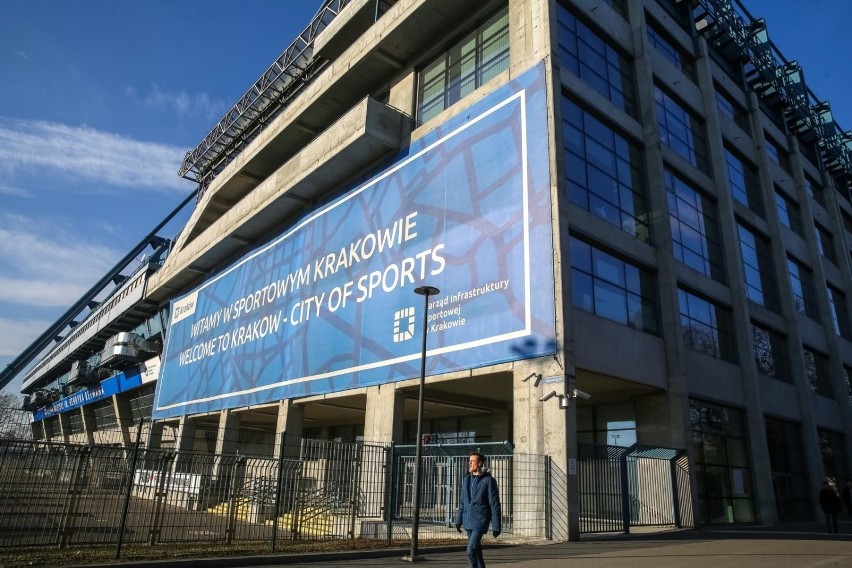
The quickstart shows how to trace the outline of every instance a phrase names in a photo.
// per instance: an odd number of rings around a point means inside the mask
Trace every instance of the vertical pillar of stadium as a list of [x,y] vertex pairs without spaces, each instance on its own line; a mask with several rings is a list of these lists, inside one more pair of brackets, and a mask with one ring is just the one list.
[[191,417],[185,415],[180,417],[179,425],[174,447],[175,451],[175,456],[172,465],[172,469],[173,473],[183,472],[183,464],[188,462],[193,458],[189,454],[194,451],[196,429],[195,424]]
[[276,444],[275,454],[275,458],[280,457],[283,448],[284,457],[291,458],[299,457],[299,442],[302,436],[304,419],[304,407],[300,405],[295,404],[291,398],[280,401],[279,405],[276,432],[279,440],[282,432],[286,432],[286,443],[282,449],[281,444]]
[[69,416],[67,412],[65,413],[60,413],[57,415],[60,428],[62,442],[67,443],[70,441],[71,433],[71,429]]
[[[364,442],[388,446],[393,442],[401,442],[403,433],[403,414],[405,398],[402,391],[397,391],[394,384],[386,384],[367,388],[364,428]],[[379,454],[372,451],[361,463],[361,467],[359,488],[363,499],[363,509],[376,519],[380,518],[386,501],[389,468],[377,468],[376,458]]]
[[81,414],[83,427],[87,443],[91,445],[95,443],[95,436],[96,424],[94,414],[91,405],[83,405],[79,410]]
[[130,406],[127,398],[116,393],[112,398],[113,405],[120,442],[123,447],[131,447],[134,443],[132,432],[135,430]]
[[[515,370],[513,380],[513,440],[515,444],[515,465],[513,469],[513,537],[524,537],[545,538],[551,523],[554,528],[552,532],[562,538],[567,538],[567,506],[564,490],[555,492],[563,497],[557,502],[547,503],[547,499],[553,492],[545,485],[548,480],[565,484],[567,479],[567,457],[566,446],[567,432],[566,411],[560,408],[559,399],[555,397],[545,402],[538,400],[542,395],[553,389],[562,394],[564,369],[549,367],[551,361],[531,360],[528,365],[519,365]],[[550,381],[534,386],[538,374]],[[548,463],[552,466],[553,476],[545,475]]]
[[220,472],[220,468],[225,467],[232,462],[229,460],[223,460],[222,457],[232,455],[238,452],[238,445],[240,422],[240,416],[230,409],[226,409],[220,412],[218,430],[216,440],[215,454],[220,457],[214,463],[214,469],[213,473],[214,477],[219,477]]
[[42,435],[43,435],[42,440],[49,444],[54,441],[52,439],[54,435],[53,429],[50,423],[47,419],[43,419],[43,420],[31,423],[31,427],[33,428],[34,436],[36,432],[41,431]]
[[401,442],[402,438],[404,398],[402,392],[396,390],[394,384],[386,384],[367,388],[367,395],[364,426],[364,438],[365,442],[389,443],[393,441]]

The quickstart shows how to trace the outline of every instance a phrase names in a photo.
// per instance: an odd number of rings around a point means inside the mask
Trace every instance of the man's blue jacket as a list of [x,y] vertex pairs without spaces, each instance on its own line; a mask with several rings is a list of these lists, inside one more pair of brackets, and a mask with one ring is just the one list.
[[477,530],[483,532],[487,531],[490,521],[493,531],[501,532],[501,505],[496,480],[487,472],[483,472],[476,481],[470,473],[463,478],[459,508],[455,520],[455,524],[460,525],[467,530]]

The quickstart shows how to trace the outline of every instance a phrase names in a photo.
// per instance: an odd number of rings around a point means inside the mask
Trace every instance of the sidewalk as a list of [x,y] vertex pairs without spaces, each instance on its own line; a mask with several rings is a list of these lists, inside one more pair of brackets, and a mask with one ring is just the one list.
[[[704,530],[683,530],[624,535],[586,535],[580,542],[509,545],[489,545],[485,551],[485,560],[491,566],[522,568],[587,568],[671,568],[685,566],[692,568],[767,568],[852,567],[852,522],[841,523],[840,535],[824,534],[824,525],[815,523],[768,527],[715,527]],[[193,568],[282,566],[293,567],[357,567],[384,568],[409,566],[400,559],[408,550],[381,550],[368,552],[352,552],[183,560],[115,564],[116,567]],[[422,549],[423,565],[438,567],[464,567],[468,563],[462,547],[445,547],[441,549]]]

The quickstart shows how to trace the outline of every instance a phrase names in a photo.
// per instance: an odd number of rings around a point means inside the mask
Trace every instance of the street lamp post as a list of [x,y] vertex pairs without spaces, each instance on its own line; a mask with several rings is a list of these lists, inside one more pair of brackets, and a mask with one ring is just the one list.
[[418,555],[418,541],[420,506],[422,457],[422,424],[424,409],[424,391],[426,367],[428,308],[430,296],[440,293],[440,289],[430,286],[420,286],[413,291],[417,294],[424,296],[423,325],[421,359],[421,368],[419,388],[417,423],[417,432],[414,479],[413,510],[411,545],[409,555],[402,559],[412,562],[422,561],[422,557]]

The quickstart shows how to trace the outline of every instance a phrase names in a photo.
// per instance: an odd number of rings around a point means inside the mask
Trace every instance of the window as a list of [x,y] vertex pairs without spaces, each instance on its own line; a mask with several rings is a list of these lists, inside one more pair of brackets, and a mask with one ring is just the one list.
[[418,76],[419,92],[419,104],[417,114],[419,121],[424,122],[432,118],[508,68],[509,56],[508,8],[502,10],[488,20],[423,68]]
[[101,430],[115,426],[117,423],[112,398],[107,399],[91,405],[94,420],[95,430]]
[[694,71],[691,58],[684,50],[675,45],[674,41],[663,34],[657,27],[648,20],[646,27],[647,37],[650,45],[677,68],[692,80],[694,81]]
[[803,347],[803,352],[805,363],[806,373],[811,389],[816,393],[829,398],[833,398],[833,391],[830,378],[829,362],[827,357],[806,347]]
[[815,301],[815,290],[813,284],[811,272],[805,267],[796,261],[788,257],[787,261],[788,269],[796,312],[797,311],[816,321],[819,321],[819,316]]
[[801,425],[791,422],[765,417],[765,428],[777,510],[780,520],[799,520],[811,518],[806,463],[804,457]]
[[629,61],[609,43],[578,19],[563,6],[557,4],[557,37],[560,62],[572,73],[577,76],[616,106],[630,115],[635,117],[636,109],[634,94],[634,85]]
[[670,171],[665,171],[664,176],[666,185],[668,205],[673,241],[673,252],[676,259],[707,276],[724,283],[724,274],[722,262],[722,250],[715,204]]
[[783,169],[788,170],[788,158],[786,152],[781,149],[779,145],[772,140],[767,136],[765,139],[765,147],[767,155],[770,160],[783,168]]
[[748,445],[746,439],[745,416],[743,411],[691,398],[689,402],[689,413],[691,425],[691,439],[696,468],[696,478],[700,512],[704,523],[740,523],[756,521],[752,489],[754,485],[750,474]]
[[844,294],[832,286],[827,285],[827,293],[834,329],[836,334],[844,338],[848,339],[852,338],[849,318],[848,313],[848,308]]
[[80,434],[84,432],[84,427],[83,418],[79,408],[75,408],[68,412],[68,417],[69,433],[72,435],[76,434]]
[[701,123],[689,112],[658,86],[655,86],[655,97],[657,109],[657,121],[659,126],[661,142],[702,171],[707,171],[706,146]]
[[834,245],[834,240],[830,232],[819,224],[815,222],[815,232],[814,234],[819,254],[832,263],[837,264],[837,256]]
[[819,184],[806,175],[805,178],[805,189],[808,195],[818,203],[824,207],[826,207],[825,194],[824,188]]
[[648,272],[637,267],[572,236],[570,247],[572,276],[573,302],[574,307],[601,317],[651,333],[657,333],[656,312],[656,299],[653,278]]
[[844,364],[843,369],[844,380],[846,385],[847,395],[850,405],[852,405],[852,369]]
[[801,217],[799,207],[791,200],[787,197],[776,187],[775,196],[776,206],[780,222],[798,235],[803,237],[803,231]]
[[768,241],[754,233],[739,223],[738,229],[747,297],[752,301],[776,312],[780,312],[780,305]]
[[760,196],[760,190],[756,170],[742,159],[726,148],[726,161],[729,184],[732,196],[738,201],[759,215],[763,217],[763,202]]
[[570,201],[593,214],[646,242],[650,242],[650,231],[640,169],[641,157],[637,146],[633,144],[569,99],[563,97],[563,132],[568,194]]
[[786,339],[781,335],[762,326],[752,322],[754,354],[758,372],[781,381],[791,383],[792,377]]
[[678,290],[683,343],[689,348],[711,356],[731,362],[736,361],[732,331],[732,323],[730,313],[711,302],[703,299],[682,289]]
[[631,402],[624,404],[616,404],[589,406],[578,406],[577,429],[578,440],[583,443],[590,443],[625,447],[629,447],[636,443],[636,427],[635,410]]
[[715,96],[716,106],[722,115],[737,125],[742,129],[746,131],[749,129],[747,113],[739,104],[735,102],[726,94],[717,88],[715,91]]
[[843,481],[849,479],[847,472],[846,459],[845,443],[843,434],[821,429],[817,430],[820,448],[824,469],[826,476],[834,479],[838,487],[845,485]]
[[131,413],[131,418],[135,423],[141,418],[150,419],[152,412],[155,385],[146,385],[128,395],[128,401]]

